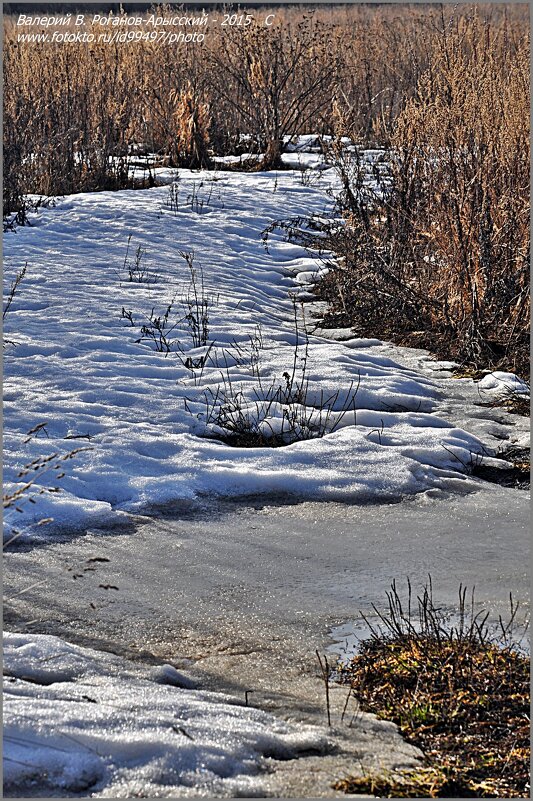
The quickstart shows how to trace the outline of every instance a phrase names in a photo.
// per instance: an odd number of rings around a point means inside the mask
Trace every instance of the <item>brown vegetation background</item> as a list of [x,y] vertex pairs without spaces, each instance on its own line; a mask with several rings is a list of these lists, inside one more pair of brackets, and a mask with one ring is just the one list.
[[[267,28],[261,24],[265,13],[257,7],[238,10],[258,21],[246,28],[210,27],[203,43],[167,45],[150,42],[70,44],[17,44],[15,18],[4,17],[4,213],[24,213],[26,193],[52,195],[129,186],[126,156],[131,145],[141,143],[176,166],[209,167],[213,156],[253,150],[263,153],[262,170],[280,166],[283,137],[304,132],[349,137],[360,146],[388,149],[392,190],[383,198],[361,194],[357,168],[330,152],[344,181],[345,232],[332,243],[343,259],[324,290],[337,315],[364,331],[383,329],[384,310],[393,334],[433,330],[444,343],[460,342],[457,352],[467,362],[524,368],[529,314],[529,16],[527,4],[486,6],[363,5],[338,7],[273,7],[275,24]],[[168,16],[170,7],[158,7],[154,13]]]

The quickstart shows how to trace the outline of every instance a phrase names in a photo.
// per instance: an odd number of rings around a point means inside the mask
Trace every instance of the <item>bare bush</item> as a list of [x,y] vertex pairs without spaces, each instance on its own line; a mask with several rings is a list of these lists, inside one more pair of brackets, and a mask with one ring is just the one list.
[[331,103],[331,95],[338,76],[338,62],[335,54],[326,55],[328,48],[327,30],[320,26],[311,14],[304,14],[297,24],[285,21],[269,28],[254,22],[244,29],[233,29],[219,38],[218,47],[209,55],[214,69],[213,91],[223,104],[236,113],[238,126],[253,136],[265,152],[260,163],[260,169],[271,169],[279,166],[284,137],[305,131],[308,125],[315,126],[321,111]]

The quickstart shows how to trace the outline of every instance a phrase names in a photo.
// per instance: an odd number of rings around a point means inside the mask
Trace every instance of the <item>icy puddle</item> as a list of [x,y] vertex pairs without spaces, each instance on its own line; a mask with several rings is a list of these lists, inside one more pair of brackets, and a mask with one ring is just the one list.
[[[93,530],[81,536],[18,550],[7,555],[5,574],[7,628],[53,634],[155,666],[167,662],[193,679],[203,691],[221,691],[281,718],[319,727],[331,746],[321,745],[323,753],[272,765],[260,791],[297,797],[335,795],[329,784],[355,761],[368,765],[411,764],[417,754],[404,745],[392,726],[358,715],[350,727],[339,719],[345,700],[345,690],[332,690],[333,730],[326,730],[323,688],[318,677],[315,649],[342,652],[349,632],[345,625],[373,603],[380,607],[391,580],[409,577],[417,590],[431,572],[436,598],[445,606],[455,604],[459,582],[476,587],[477,600],[496,615],[506,612],[508,594],[528,605],[528,532],[529,512],[527,492],[481,484],[477,492],[438,498],[421,495],[397,504],[359,506],[328,503],[280,504],[279,500],[191,506],[178,515],[136,520],[129,530]],[[217,780],[210,790],[224,796],[236,789]],[[178,794],[194,793],[181,787]]]
[[270,647],[274,635],[295,643],[306,640],[312,650],[324,641],[327,627],[383,601],[391,580],[410,577],[416,589],[431,573],[437,599],[446,605],[456,602],[459,583],[476,586],[477,600],[499,612],[505,609],[510,590],[517,601],[527,599],[529,501],[527,492],[479,483],[479,491],[439,498],[420,495],[397,504],[360,506],[334,503],[281,503],[276,499],[242,503],[205,501],[204,505],[192,504],[176,515],[161,513],[158,518],[132,518],[131,527],[97,530],[36,545],[26,545],[6,554],[7,619],[33,621],[36,628],[118,645],[123,652],[153,651],[166,657],[200,659],[211,657],[211,642],[230,650]]

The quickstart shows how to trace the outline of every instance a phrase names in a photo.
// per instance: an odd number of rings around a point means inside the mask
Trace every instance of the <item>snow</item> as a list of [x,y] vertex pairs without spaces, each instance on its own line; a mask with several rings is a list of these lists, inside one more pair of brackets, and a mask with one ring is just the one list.
[[[125,513],[207,494],[226,496],[279,493],[320,500],[389,501],[437,487],[451,489],[465,482],[473,456],[483,450],[482,442],[434,413],[441,395],[433,379],[390,358],[387,345],[375,339],[336,341],[323,332],[314,336],[312,313],[290,294],[307,298],[314,274],[324,269],[323,259],[273,232],[265,249],[261,232],[274,221],[304,214],[326,215],[334,203],[325,190],[336,180],[323,172],[320,185],[303,185],[300,173],[287,171],[244,174],[182,171],[173,190],[166,185],[143,190],[71,195],[32,215],[32,224],[5,235],[5,291],[25,262],[28,270],[5,321],[5,336],[13,342],[5,351],[4,412],[5,478],[8,491],[21,485],[20,469],[34,459],[54,454],[67,455],[73,446],[84,449],[60,464],[66,474],[56,483],[52,470],[35,480],[36,504],[22,503],[20,512],[7,512],[8,537],[14,527],[45,538],[56,528],[109,524]],[[313,435],[322,427],[326,435],[278,448],[235,448],[214,439],[229,408],[234,420],[236,399],[252,428],[286,435],[288,417],[292,415]],[[202,270],[209,319],[207,345],[193,343],[186,316],[192,292],[190,272],[181,253],[193,251],[197,277]],[[158,352],[142,331],[151,316],[160,317],[173,301],[169,319],[169,352]],[[145,282],[127,281],[137,248],[141,248]],[[47,425],[27,442],[27,432],[41,422]],[[284,372],[295,377],[287,396]],[[40,519],[51,517],[55,523],[37,528]],[[172,190],[180,196],[177,207],[172,205]],[[294,305],[297,309],[299,333],[295,332]],[[305,326],[309,332],[308,346],[302,333]],[[133,326],[121,312],[132,314]]]
[[485,391],[490,391],[498,396],[505,395],[529,395],[530,391],[528,385],[522,380],[514,374],[500,371],[493,371],[482,378],[478,383],[479,388]]
[[[4,669],[4,789],[10,794],[38,789],[48,796],[90,792],[92,797],[169,797],[177,795],[260,796],[266,757],[278,760],[295,758],[302,752],[326,750],[329,741],[317,727],[289,725],[259,710],[238,705],[232,697],[209,692],[183,689],[174,686],[171,665],[155,677],[141,667],[114,656],[69,644],[55,636],[5,634]],[[170,673],[170,682],[163,684],[156,681]]]
[[[331,166],[327,164],[323,154],[314,152],[302,152],[296,149],[295,151],[282,153],[280,158],[281,164],[290,169],[307,170],[322,170],[331,169]],[[262,158],[262,154],[252,153],[245,153],[239,156],[217,156],[213,158],[214,165],[228,165],[235,166],[243,164],[255,162],[259,163]],[[319,175],[313,180],[318,180]]]

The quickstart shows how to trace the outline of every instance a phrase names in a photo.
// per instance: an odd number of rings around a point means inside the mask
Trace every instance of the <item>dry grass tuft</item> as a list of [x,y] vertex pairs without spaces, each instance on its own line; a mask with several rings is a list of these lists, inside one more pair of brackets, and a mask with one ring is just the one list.
[[511,621],[506,625],[502,624],[499,638],[489,629],[485,613],[475,614],[473,596],[470,610],[465,609],[466,588],[460,590],[459,623],[454,627],[445,625],[428,587],[418,601],[419,625],[411,623],[411,597],[405,609],[393,583],[389,599],[389,613],[381,616],[382,627],[372,629],[372,637],[362,643],[360,651],[341,672],[341,680],[350,684],[363,709],[395,722],[407,740],[421,748],[426,756],[426,766],[420,770],[358,776],[340,781],[334,787],[349,793],[366,792],[385,797],[524,797],[529,785],[529,660],[515,649],[513,631],[517,608],[511,601]]

